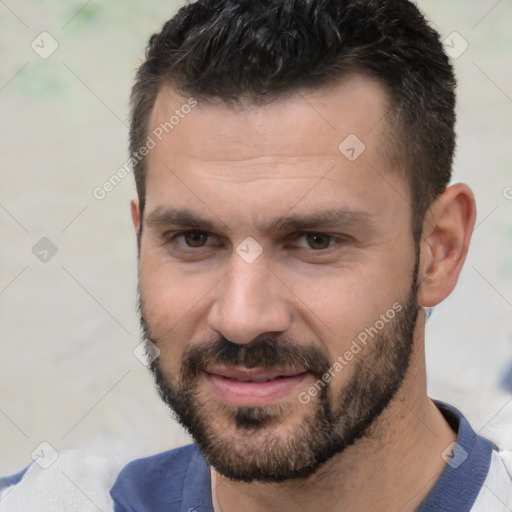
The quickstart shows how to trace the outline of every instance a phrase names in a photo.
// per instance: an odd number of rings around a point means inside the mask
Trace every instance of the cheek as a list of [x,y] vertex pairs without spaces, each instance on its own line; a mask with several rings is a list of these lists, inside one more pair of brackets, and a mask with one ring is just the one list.
[[205,323],[209,306],[210,293],[215,287],[216,280],[202,274],[189,272],[185,274],[169,263],[158,264],[148,256],[139,267],[139,284],[145,319],[153,339],[157,341],[163,360],[180,355],[189,343],[197,337],[198,329]]
[[[383,268],[379,271],[375,266],[346,270],[340,269],[337,274],[315,279],[309,283],[297,281],[293,289],[300,300],[296,306],[300,311],[300,316],[307,324],[326,351],[332,361],[346,352],[358,335],[378,321],[381,315],[386,313],[398,299],[405,296],[393,273]],[[405,277],[402,272],[400,279],[405,283]]]

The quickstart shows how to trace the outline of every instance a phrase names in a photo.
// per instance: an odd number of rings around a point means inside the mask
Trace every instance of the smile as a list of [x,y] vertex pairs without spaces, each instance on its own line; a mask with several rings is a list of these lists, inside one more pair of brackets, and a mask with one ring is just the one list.
[[210,388],[222,401],[233,405],[256,406],[269,405],[290,395],[299,384],[308,376],[308,372],[301,370],[286,370],[282,369],[272,370],[257,368],[224,368],[205,369],[206,380]]

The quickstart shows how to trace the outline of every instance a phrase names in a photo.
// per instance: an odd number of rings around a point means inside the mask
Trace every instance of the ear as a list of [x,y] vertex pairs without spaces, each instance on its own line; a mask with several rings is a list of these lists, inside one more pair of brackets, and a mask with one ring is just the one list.
[[447,187],[444,191],[432,205],[426,215],[423,226],[423,232],[420,244],[420,285],[418,299],[421,307],[434,307],[449,295],[455,286],[466,257],[476,217],[476,205],[472,191],[467,185],[460,183]]
[[140,216],[139,203],[138,198],[135,198],[131,200],[131,215],[134,228],[137,236],[140,230],[140,224],[141,220]]
[[140,204],[137,197],[131,200],[131,212],[132,220],[136,235],[137,241],[137,254],[140,259],[141,243],[141,236],[142,230],[141,221],[142,223],[140,208]]

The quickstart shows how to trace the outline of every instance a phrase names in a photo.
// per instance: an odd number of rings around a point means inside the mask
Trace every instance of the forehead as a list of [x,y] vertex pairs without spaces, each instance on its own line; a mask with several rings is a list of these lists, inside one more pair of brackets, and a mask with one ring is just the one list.
[[362,203],[377,206],[390,195],[383,192],[383,174],[402,195],[407,194],[404,185],[393,170],[387,154],[385,131],[385,118],[388,107],[387,96],[379,84],[365,76],[354,74],[327,88],[293,94],[261,106],[227,104],[223,102],[206,102],[178,95],[169,85],[160,90],[150,117],[149,135],[159,134],[156,145],[147,158],[146,206],[151,209],[192,201],[204,212],[206,204],[214,205],[215,211],[251,211],[250,203],[256,202],[270,211],[282,204],[284,209],[291,207],[298,199],[303,209],[316,208],[323,203],[332,208],[336,202],[359,201],[359,205],[347,205],[359,210]]
[[[353,73],[334,85],[311,91],[297,92],[260,106],[247,103],[233,105],[220,101],[199,102],[196,108],[187,108],[192,98],[177,95],[171,85],[162,87],[158,94],[148,124],[151,131],[163,126],[172,118],[172,128],[162,134],[171,145],[174,139],[180,146],[180,151],[192,154],[200,159],[215,161],[230,158],[241,160],[275,154],[298,157],[319,154],[339,156],[338,147],[341,141],[351,134],[357,135],[370,151],[386,149],[382,145],[385,115],[387,111],[387,95],[378,83],[363,75]],[[207,143],[212,139],[223,141],[222,145]]]

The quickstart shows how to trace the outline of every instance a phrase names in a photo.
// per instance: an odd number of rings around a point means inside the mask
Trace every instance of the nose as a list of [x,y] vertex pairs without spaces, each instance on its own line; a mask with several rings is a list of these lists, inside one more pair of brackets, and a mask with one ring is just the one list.
[[233,258],[234,262],[232,268],[216,289],[216,293],[213,304],[209,311],[208,322],[209,327],[221,334],[231,342],[245,345],[262,334],[274,334],[286,331],[290,325],[292,316],[291,311],[291,304],[286,299],[288,289],[274,274],[268,267],[263,257],[251,263],[246,262],[235,254]]

